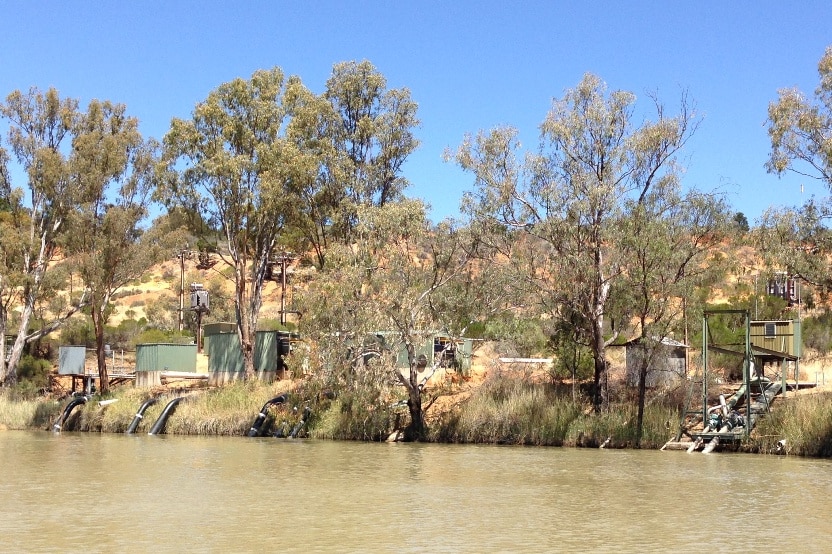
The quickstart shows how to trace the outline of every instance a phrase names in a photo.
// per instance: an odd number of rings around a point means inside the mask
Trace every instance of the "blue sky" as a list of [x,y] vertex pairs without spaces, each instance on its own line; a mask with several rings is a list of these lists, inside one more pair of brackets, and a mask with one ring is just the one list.
[[744,212],[752,223],[767,207],[799,204],[811,195],[826,195],[826,189],[813,180],[795,175],[782,178],[767,174],[764,165],[770,148],[765,126],[768,103],[775,99],[778,88],[795,86],[810,94],[818,84],[817,63],[832,39],[832,2],[735,1],[655,2],[550,1],[532,2],[458,1],[254,1],[240,2],[190,1],[0,1],[3,29],[0,38],[0,96],[17,89],[57,87],[62,96],[79,98],[84,103],[94,98],[126,103],[129,113],[139,118],[143,134],[161,139],[173,117],[188,117],[196,103],[223,82],[274,66],[299,76],[314,92],[321,92],[335,62],[368,59],[387,77],[389,87],[408,87],[419,108],[421,146],[405,166],[409,195],[429,201],[434,219],[457,215],[461,193],[471,188],[472,178],[441,159],[446,147],[456,148],[465,134],[507,123],[518,128],[525,147],[537,147],[539,126],[555,98],[578,83],[586,71],[604,78],[610,89],[630,90],[638,95],[638,107],[650,108],[646,93],[654,90],[671,111],[685,89],[704,120],[684,152],[685,186],[725,192],[734,210]]

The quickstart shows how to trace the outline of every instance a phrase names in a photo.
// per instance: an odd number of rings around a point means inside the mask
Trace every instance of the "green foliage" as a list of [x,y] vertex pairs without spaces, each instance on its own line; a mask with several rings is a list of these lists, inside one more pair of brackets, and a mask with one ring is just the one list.
[[594,369],[594,364],[591,350],[586,346],[573,341],[562,341],[557,343],[554,349],[554,364],[552,370],[552,375],[554,379],[572,379],[583,380],[592,377]]
[[290,332],[296,330],[297,326],[294,322],[286,322],[286,324],[281,324],[280,319],[270,318],[263,318],[258,321],[258,330],[263,331],[286,331]]
[[366,440],[377,441],[385,439],[394,429],[401,429],[406,421],[406,415],[397,404],[405,395],[403,388],[393,387],[392,374],[393,369],[388,360],[376,357],[362,367],[354,367],[349,360],[343,360],[330,371],[318,371],[310,382],[304,386],[304,396],[323,399],[334,394],[335,398],[331,403],[324,403],[318,406],[318,414],[310,431],[311,437],[347,440]]
[[137,335],[135,339],[135,344],[175,343],[186,343],[192,341],[193,337],[189,335],[183,335],[176,331],[171,331],[154,328],[148,328]]
[[826,355],[832,348],[832,311],[827,310],[817,316],[805,318],[802,322],[802,336],[805,346],[815,350],[821,355]]
[[23,355],[17,369],[18,381],[18,386],[27,386],[35,390],[45,389],[48,385],[49,372],[52,368],[52,363],[48,360],[35,358],[30,355]]
[[533,319],[516,317],[511,314],[505,314],[498,318],[492,318],[485,323],[480,338],[498,342],[498,350],[513,356],[526,357],[531,357],[539,355],[546,349],[549,340],[544,332],[541,322]]
[[746,216],[741,212],[736,212],[733,217],[733,221],[736,228],[738,232],[742,233],[746,233],[750,230],[749,223]]
[[88,316],[81,318],[74,318],[65,323],[61,331],[61,343],[65,345],[71,345],[92,347],[95,342],[93,326]]
[[766,165],[770,172],[781,174],[786,171],[793,171],[802,175],[808,175],[822,179],[828,187],[832,187],[832,144],[829,139],[832,129],[832,104],[829,100],[832,95],[832,45],[825,50],[818,65],[819,85],[815,92],[814,103],[795,88],[781,89],[778,93],[778,100],[769,104],[768,115],[768,131],[771,141],[771,151],[769,160]]

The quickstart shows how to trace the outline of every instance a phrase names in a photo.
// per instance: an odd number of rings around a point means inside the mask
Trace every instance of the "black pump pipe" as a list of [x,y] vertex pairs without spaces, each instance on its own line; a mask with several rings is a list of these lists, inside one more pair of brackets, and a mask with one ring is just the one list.
[[153,405],[158,401],[158,397],[150,397],[141,405],[133,420],[126,431],[126,434],[132,434],[135,432],[143,418],[143,414],[149,407]]
[[289,435],[290,438],[296,438],[298,433],[305,424],[309,418],[311,414],[311,408],[308,406],[306,406],[303,411],[300,421],[296,425]]
[[270,405],[276,405],[285,403],[288,398],[288,394],[283,394],[270,400],[264,404],[248,432],[248,437],[256,437],[260,436],[262,432],[261,427],[267,417],[267,410]]
[[178,397],[170,401],[165,407],[159,417],[154,424],[148,434],[151,435],[155,435],[164,433],[165,424],[170,415],[175,411],[177,404],[186,397]]
[[57,432],[61,431],[62,426],[68,418],[74,408],[79,405],[87,403],[88,397],[86,396],[80,396],[72,399],[66,406],[58,420],[54,423],[53,427],[53,431]]

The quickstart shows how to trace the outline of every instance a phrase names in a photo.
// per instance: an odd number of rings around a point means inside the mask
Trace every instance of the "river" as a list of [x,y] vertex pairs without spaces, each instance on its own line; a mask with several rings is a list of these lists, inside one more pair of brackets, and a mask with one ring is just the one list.
[[797,552],[825,551],[832,545],[832,465],[829,461],[766,456],[645,451],[418,444],[383,444],[232,437],[136,436],[0,431],[0,550],[8,552],[449,552],[623,552],[670,551],[739,552],[770,549]]

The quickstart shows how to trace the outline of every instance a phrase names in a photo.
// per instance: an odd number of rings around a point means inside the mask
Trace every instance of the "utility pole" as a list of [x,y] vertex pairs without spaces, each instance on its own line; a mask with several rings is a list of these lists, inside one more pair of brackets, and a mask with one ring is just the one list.
[[191,310],[196,313],[197,323],[196,338],[197,352],[202,352],[202,319],[203,315],[209,313],[210,309],[209,294],[204,288],[201,283],[193,283],[190,285],[191,305]]
[[292,259],[289,253],[284,252],[281,255],[279,260],[281,264],[281,273],[280,277],[281,285],[281,299],[280,320],[281,324],[285,329],[286,321],[286,300],[287,278],[287,264]]
[[193,252],[187,249],[182,249],[177,256],[180,262],[180,278],[179,301],[178,331],[181,334],[184,328],[184,317],[185,277],[185,258],[190,259],[193,253]]

